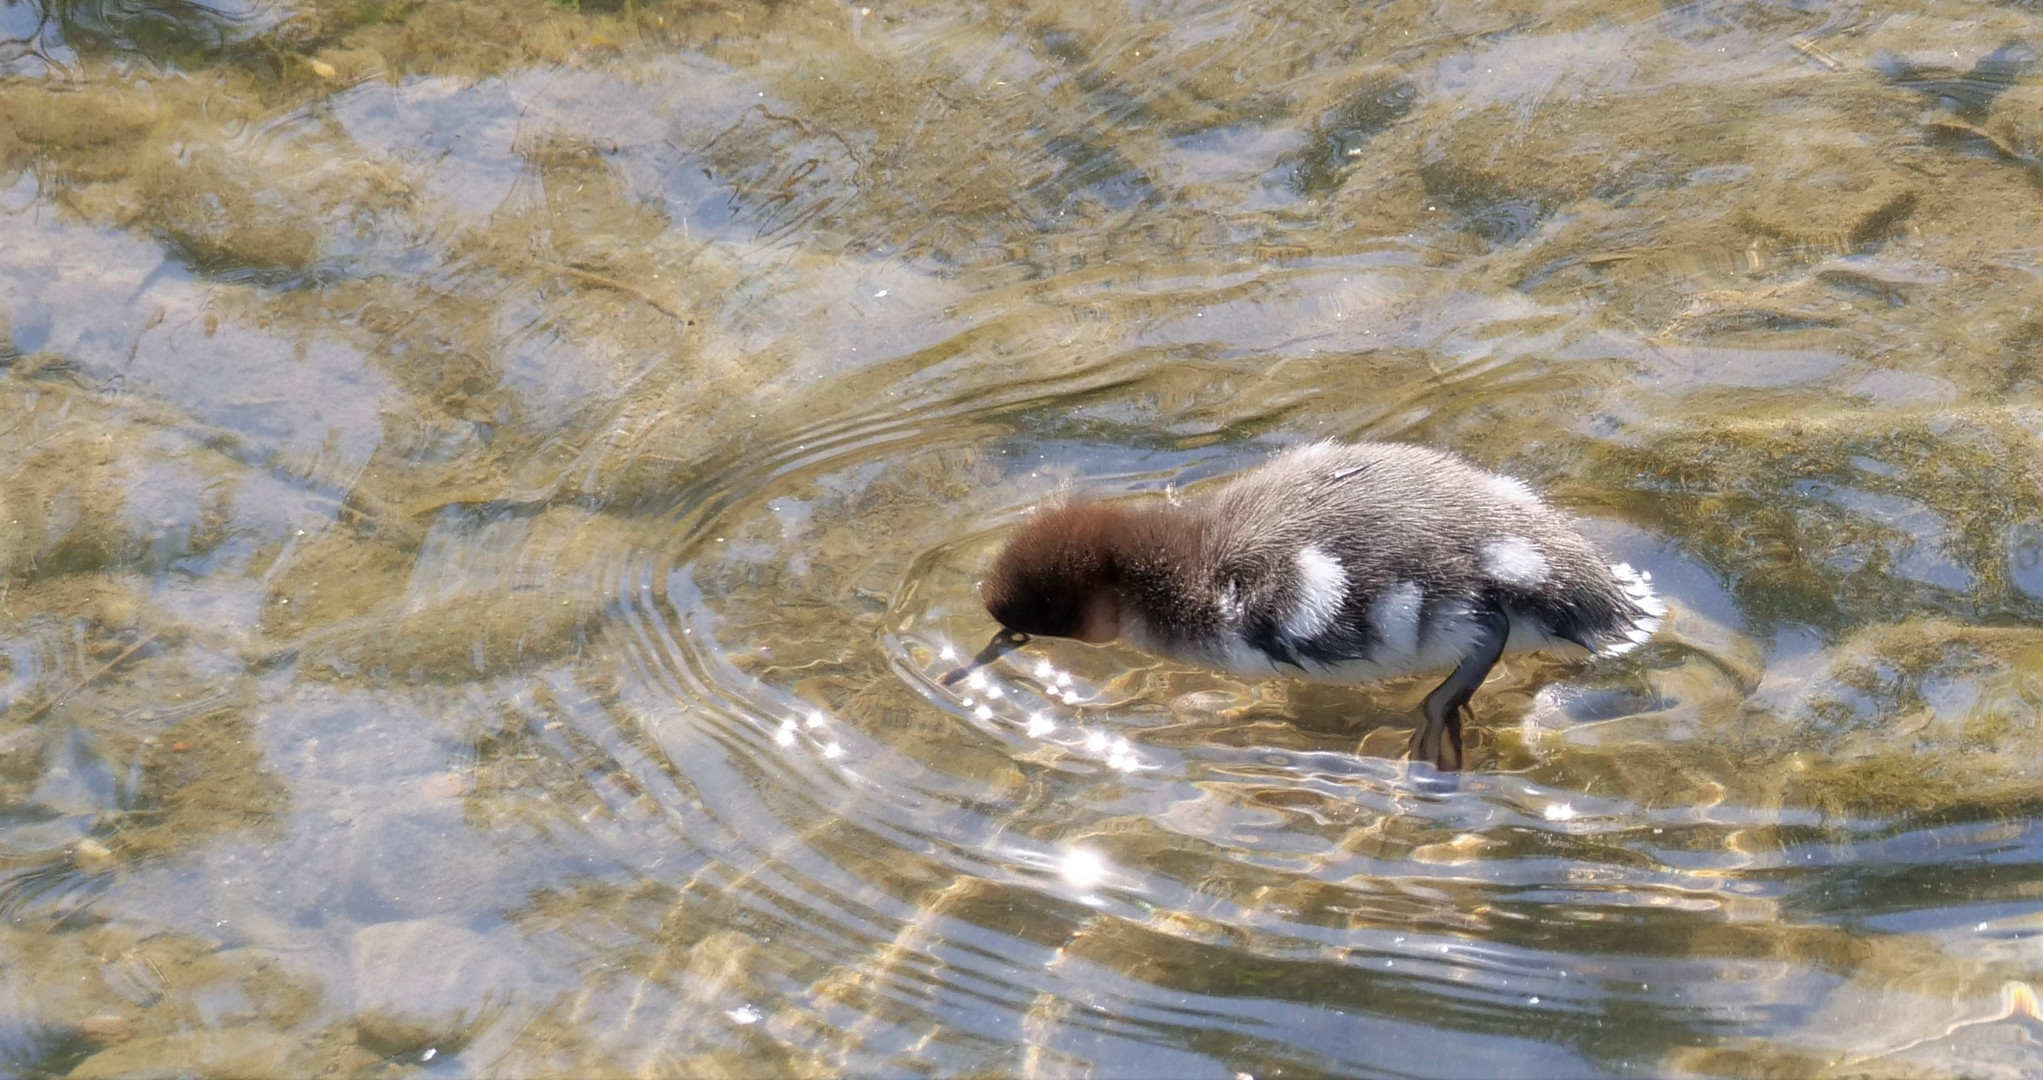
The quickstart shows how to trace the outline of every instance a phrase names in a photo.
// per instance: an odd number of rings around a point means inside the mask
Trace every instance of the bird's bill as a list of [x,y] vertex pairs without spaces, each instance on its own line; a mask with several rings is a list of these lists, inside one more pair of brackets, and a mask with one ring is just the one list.
[[1004,628],[993,636],[991,640],[971,661],[948,672],[937,680],[940,685],[948,687],[963,679],[975,670],[988,664],[1030,640],[1028,635]]

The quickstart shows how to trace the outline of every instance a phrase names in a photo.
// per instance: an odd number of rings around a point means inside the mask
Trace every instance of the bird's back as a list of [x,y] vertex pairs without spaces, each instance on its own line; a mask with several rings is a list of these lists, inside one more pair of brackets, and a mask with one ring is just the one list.
[[1512,619],[1512,649],[1540,648],[1568,641],[1593,650],[1628,647],[1651,631],[1661,610],[1641,578],[1613,568],[1601,552],[1520,481],[1473,467],[1448,454],[1414,445],[1317,443],[1291,451],[1229,483],[1195,509],[1205,521],[1212,591],[1233,634],[1181,650],[1241,671],[1284,670],[1346,681],[1449,665],[1466,649],[1478,612],[1498,607]]

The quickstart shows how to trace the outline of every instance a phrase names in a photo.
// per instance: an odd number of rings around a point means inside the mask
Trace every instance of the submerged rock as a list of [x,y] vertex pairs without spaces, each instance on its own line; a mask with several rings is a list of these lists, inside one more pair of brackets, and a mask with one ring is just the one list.
[[2030,797],[2043,765],[2043,730],[2030,721],[2043,709],[2043,629],[1970,626],[1934,619],[1919,619],[1867,629],[1834,649],[1829,662],[1806,682],[1784,710],[1789,742],[1803,747],[1803,765],[1789,787],[1790,798],[1837,811],[1881,812],[1916,810]]
[[492,1015],[531,994],[535,985],[529,973],[492,940],[453,924],[429,920],[373,924],[357,932],[352,943],[358,1037],[362,1046],[386,1055],[440,1048],[442,1052],[467,1042]]
[[275,1077],[320,1075],[329,1064],[315,1046],[306,1038],[254,1028],[233,1028],[218,1030],[205,1030],[126,1042],[95,1053],[67,1075],[80,1080],[170,1080],[197,1075],[222,1080],[271,1080]]

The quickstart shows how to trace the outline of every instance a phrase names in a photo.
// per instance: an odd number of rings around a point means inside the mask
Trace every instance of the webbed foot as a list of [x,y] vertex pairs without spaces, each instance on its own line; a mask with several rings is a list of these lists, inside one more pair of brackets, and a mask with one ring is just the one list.
[[1458,771],[1463,767],[1464,755],[1463,720],[1467,710],[1463,707],[1435,719],[1429,714],[1414,732],[1409,744],[1408,753],[1412,760],[1429,762],[1437,769],[1444,772]]

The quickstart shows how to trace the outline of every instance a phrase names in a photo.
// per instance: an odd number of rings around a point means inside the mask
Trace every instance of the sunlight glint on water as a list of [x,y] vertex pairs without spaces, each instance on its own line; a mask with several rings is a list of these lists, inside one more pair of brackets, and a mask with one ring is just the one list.
[[[2043,517],[2043,258],[2037,254],[2043,15],[2032,5],[1483,4],[862,5],[482,0],[356,6],[24,3],[0,15],[0,912],[0,1071],[27,1076],[187,1074],[1423,1076],[2032,1076],[2037,1070],[2043,593],[2033,564]],[[1182,498],[1289,445],[1323,437],[1416,439],[1526,478],[1674,601],[1666,632],[1623,663],[1512,659],[1477,697],[1470,772],[1446,779],[1402,760],[1424,679],[1351,689],[1235,679],[1108,648],[1039,640],[950,687],[937,681],[988,638],[975,588],[1002,536],[1034,506],[1064,496]]]

